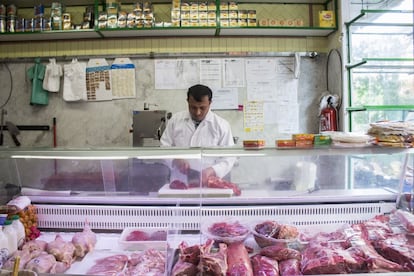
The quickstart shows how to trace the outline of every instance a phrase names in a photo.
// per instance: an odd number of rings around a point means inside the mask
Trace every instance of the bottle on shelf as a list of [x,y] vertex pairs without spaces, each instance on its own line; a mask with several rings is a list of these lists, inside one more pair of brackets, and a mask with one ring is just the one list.
[[9,255],[8,246],[8,242],[7,238],[3,232],[3,228],[4,228],[1,224],[0,227],[0,269],[2,268],[4,264],[7,260]]
[[25,229],[23,224],[20,220],[20,217],[17,215],[13,215],[11,218],[12,222],[12,226],[14,227],[17,238],[17,247],[20,248],[24,244],[25,240]]
[[12,256],[17,250],[17,236],[14,228],[12,225],[12,221],[10,220],[6,220],[4,223],[3,229],[3,233],[6,237],[8,244],[7,242],[8,253],[8,257]]

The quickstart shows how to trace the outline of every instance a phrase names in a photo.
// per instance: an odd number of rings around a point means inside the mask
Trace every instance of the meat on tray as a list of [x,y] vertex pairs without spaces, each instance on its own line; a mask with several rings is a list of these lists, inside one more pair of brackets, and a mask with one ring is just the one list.
[[200,247],[200,260],[198,266],[199,272],[203,275],[226,275],[228,267],[227,262],[228,257],[227,252],[227,245],[223,243],[219,244],[219,251],[213,251],[212,249],[214,242],[214,240],[209,239],[205,244]]
[[93,266],[88,269],[87,274],[96,275],[116,275],[121,272],[125,268],[128,261],[128,256],[124,254],[116,254],[118,255],[113,255],[103,258],[97,260]]
[[208,232],[213,235],[219,237],[238,237],[247,235],[249,233],[249,229],[244,225],[237,221],[233,222],[220,222],[214,223],[210,226],[208,228]]
[[97,240],[96,233],[93,232],[90,227],[88,223],[85,223],[84,229],[80,232],[75,233],[73,237],[72,238],[72,242],[75,248],[75,256],[80,258],[84,257],[87,253],[93,251],[97,242]]
[[244,276],[253,276],[253,270],[251,262],[249,257],[248,252],[243,242],[233,242],[228,245],[227,250],[227,263],[228,269],[226,275],[233,276],[243,275]]
[[[215,176],[212,176],[208,178],[207,182],[208,183],[204,186],[208,188],[223,189],[229,189],[233,190],[233,194],[237,196],[241,196],[241,191],[239,187],[234,183]],[[171,189],[177,189],[184,190],[194,188],[198,188],[200,187],[198,183],[191,183],[187,185],[187,184],[180,180],[177,180],[177,179],[170,182],[169,187]]]
[[405,229],[409,232],[414,234],[414,214],[410,213],[411,212],[404,211],[400,209],[397,209],[394,213],[394,215],[400,222]]
[[144,231],[138,230],[133,230],[126,236],[125,240],[128,241],[166,241],[167,236],[167,232],[165,231],[161,231],[161,230],[150,233]]
[[279,266],[278,261],[268,257],[259,255],[258,253],[250,258],[253,270],[253,275],[262,275],[275,276],[279,275]]

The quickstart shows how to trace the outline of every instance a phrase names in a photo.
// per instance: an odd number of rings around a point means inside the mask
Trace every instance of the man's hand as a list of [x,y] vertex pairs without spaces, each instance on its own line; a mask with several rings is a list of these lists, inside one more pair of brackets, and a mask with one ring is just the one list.
[[211,167],[209,167],[205,169],[202,172],[202,177],[201,175],[202,182],[202,186],[206,186],[208,181],[209,177],[214,176],[216,176],[215,170]]
[[182,174],[186,174],[187,175],[190,169],[190,165],[189,164],[186,160],[180,159],[174,159],[172,163],[172,167],[175,168],[177,168]]

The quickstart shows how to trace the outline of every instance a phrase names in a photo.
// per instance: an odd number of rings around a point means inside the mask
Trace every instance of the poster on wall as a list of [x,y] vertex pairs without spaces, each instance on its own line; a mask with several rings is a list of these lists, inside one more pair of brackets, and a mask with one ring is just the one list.
[[213,89],[213,98],[211,106],[211,109],[216,110],[229,110],[233,109],[237,110],[238,108],[238,92],[237,88],[221,88],[217,89]]
[[165,59],[161,60],[154,60],[155,74],[155,89],[161,89],[165,90],[176,89],[187,89],[191,86],[195,84],[199,83],[199,64],[198,60],[184,59]]
[[89,59],[86,70],[86,79],[87,101],[97,101],[112,100],[111,74],[111,70],[110,66],[105,59]]
[[225,59],[223,62],[223,87],[245,87],[245,63],[244,59]]
[[201,59],[200,62],[200,83],[208,86],[212,89],[217,88],[221,88],[222,86],[222,63],[220,59]]
[[249,133],[250,132],[256,132],[263,131],[264,129],[264,103],[261,101],[249,101],[244,104],[244,131]]
[[112,91],[113,99],[132,98],[136,97],[135,69],[135,66],[129,58],[116,58],[111,66],[111,71]]

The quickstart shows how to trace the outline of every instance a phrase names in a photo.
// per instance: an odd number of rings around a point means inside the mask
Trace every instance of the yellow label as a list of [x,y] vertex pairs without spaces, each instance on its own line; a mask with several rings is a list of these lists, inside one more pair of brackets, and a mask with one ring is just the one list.
[[335,22],[334,15],[333,11],[319,11],[319,26],[322,27],[328,27],[330,28],[335,27]]

